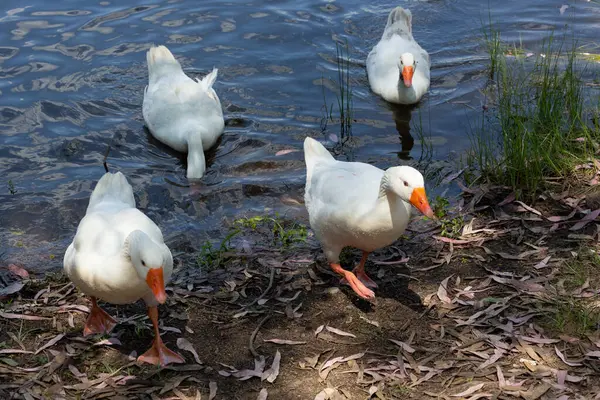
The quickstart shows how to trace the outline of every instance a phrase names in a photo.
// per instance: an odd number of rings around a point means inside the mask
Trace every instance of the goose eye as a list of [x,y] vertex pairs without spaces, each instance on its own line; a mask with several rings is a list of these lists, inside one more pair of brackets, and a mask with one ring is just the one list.
[[403,61],[404,60],[400,59],[400,64],[403,65]]
[[405,181],[403,181],[404,186],[407,187],[409,186],[407,182]]
[[146,266],[146,264],[144,260],[141,261],[141,262],[143,266]]

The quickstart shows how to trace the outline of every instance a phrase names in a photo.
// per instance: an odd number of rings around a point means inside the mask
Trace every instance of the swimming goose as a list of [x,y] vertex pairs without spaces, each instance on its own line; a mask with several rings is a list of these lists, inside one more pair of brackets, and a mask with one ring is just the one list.
[[[428,217],[433,218],[433,213],[425,193],[423,176],[414,168],[407,166],[392,167],[384,171],[374,166],[358,162],[344,162],[335,160],[323,145],[308,136],[304,142],[305,161],[307,172],[305,192],[305,203],[309,215],[310,225],[321,245],[333,271],[342,276],[358,296],[367,299],[374,299],[374,292],[367,287],[374,288],[378,286],[366,275],[364,268],[369,253],[392,243],[402,235],[409,222],[411,211],[411,204]],[[362,259],[353,272],[345,270],[339,265],[339,255],[342,249],[347,246],[357,247],[363,251]]]
[[165,283],[169,282],[172,273],[173,261],[169,248],[165,245],[161,231],[154,222],[136,208],[132,187],[121,172],[105,174],[99,181],[91,196],[86,213],[79,225],[73,241],[66,251],[64,258],[64,271],[79,290],[91,297],[92,307],[84,328],[84,337],[91,334],[109,332],[116,324],[116,320],[97,305],[97,298],[115,304],[125,304],[132,303],[142,298],[148,306],[148,314],[153,325],[155,337],[151,348],[137,359],[140,361],[160,365],[186,362],[180,355],[168,349],[161,340],[158,325],[158,303],[163,304],[166,300]]
[[220,100],[212,87],[217,78],[218,71],[216,68],[201,80],[189,78],[183,71],[180,64],[166,46],[158,46],[150,49],[147,53],[147,60],[149,76],[149,83],[145,88],[142,111],[145,122],[152,135],[161,142],[180,152],[187,153],[187,179],[199,179],[205,174],[206,164],[204,152],[213,146],[224,131],[224,120]]
[[388,102],[400,104],[416,104],[428,90],[430,85],[430,58],[428,54],[414,39],[412,33],[412,15],[410,11],[397,6],[390,14],[381,39],[368,55],[367,60],[367,73],[371,89]]

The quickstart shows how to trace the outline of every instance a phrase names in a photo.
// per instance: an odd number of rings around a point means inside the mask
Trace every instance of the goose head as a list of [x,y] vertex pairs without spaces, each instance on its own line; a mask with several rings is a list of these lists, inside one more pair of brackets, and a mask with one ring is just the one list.
[[404,201],[411,204],[429,218],[433,218],[434,214],[428,202],[424,186],[424,179],[421,173],[417,170],[409,166],[400,166],[387,169],[382,180],[382,185],[386,192],[394,194]]
[[131,232],[127,239],[128,253],[131,261],[139,277],[145,282],[151,290],[157,301],[162,304],[166,301],[166,297],[163,267],[166,261],[165,257],[164,248],[156,243],[146,234],[139,230]]
[[414,73],[416,69],[416,61],[411,53],[407,52],[401,55],[398,65],[400,73],[404,86],[408,88],[412,87],[412,80]]

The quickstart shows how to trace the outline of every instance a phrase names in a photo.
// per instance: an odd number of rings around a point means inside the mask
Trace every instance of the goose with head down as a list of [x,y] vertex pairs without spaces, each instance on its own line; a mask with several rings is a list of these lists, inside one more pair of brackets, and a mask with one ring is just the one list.
[[73,241],[66,251],[64,258],[64,269],[67,275],[79,290],[91,297],[92,306],[84,328],[84,336],[96,333],[108,333],[116,324],[116,320],[97,305],[97,298],[115,304],[127,304],[143,299],[147,305],[149,316],[154,328],[155,338],[151,348],[137,359],[151,364],[164,365],[171,363],[183,363],[184,359],[178,354],[168,349],[161,340],[158,328],[158,305],[166,302],[165,284],[169,282],[173,267],[173,260],[169,248],[165,245],[161,231],[156,224],[136,208],[132,187],[122,173],[107,173],[100,179],[91,196],[86,214],[79,224]]
[[[372,165],[358,162],[344,162],[335,160],[323,145],[308,136],[304,142],[304,150],[307,173],[305,192],[305,203],[309,215],[310,225],[321,245],[333,271],[342,276],[358,296],[365,299],[374,299],[374,293],[370,288],[378,286],[365,273],[365,263],[370,252],[391,244],[403,234],[409,222],[412,205],[428,217],[434,217],[426,196],[423,176],[414,168],[407,166],[392,167],[384,171]],[[347,245],[363,250],[363,256],[358,266],[351,272],[343,269],[339,263],[340,252]]]
[[150,49],[147,53],[147,60],[149,76],[149,83],[144,92],[142,112],[146,124],[150,132],[156,139],[177,151],[187,153],[187,179],[199,179],[205,174],[206,162],[204,152],[214,146],[224,130],[224,120],[221,104],[218,96],[212,87],[217,78],[217,68],[201,79],[193,80],[184,73],[180,64],[166,46],[157,46]]

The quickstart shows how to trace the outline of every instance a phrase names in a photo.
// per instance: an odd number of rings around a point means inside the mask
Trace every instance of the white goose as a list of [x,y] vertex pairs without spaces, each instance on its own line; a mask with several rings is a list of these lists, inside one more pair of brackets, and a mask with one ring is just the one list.
[[97,298],[115,304],[126,304],[134,302],[142,298],[148,306],[148,314],[153,324],[155,337],[151,348],[137,359],[143,362],[164,365],[171,363],[181,363],[185,361],[180,355],[168,349],[161,340],[158,328],[158,304],[166,301],[165,283],[169,282],[172,273],[173,261],[169,248],[165,245],[161,231],[152,220],[136,208],[132,187],[121,172],[105,174],[99,181],[91,196],[86,213],[79,225],[73,241],[66,251],[64,258],[64,270],[73,283],[83,292],[91,297],[92,307],[84,328],[84,336],[95,333],[106,333],[116,325],[116,321],[97,305]]
[[412,15],[410,11],[397,6],[390,14],[381,39],[368,55],[367,60],[367,72],[371,90],[389,102],[400,104],[416,104],[428,90],[430,85],[430,56],[414,39],[412,35]]
[[[374,299],[374,292],[367,288],[377,286],[366,274],[364,268],[368,253],[393,243],[404,232],[410,218],[411,204],[431,219],[433,215],[425,193],[423,176],[414,168],[407,166],[391,167],[385,171],[368,164],[357,162],[344,162],[335,160],[322,144],[311,138],[307,137],[304,142],[304,149],[307,174],[305,193],[305,202],[311,226],[323,249],[333,271],[342,276],[359,296],[366,299]],[[360,264],[351,272],[343,269],[339,263],[339,254],[346,245],[364,250]]]
[[224,119],[220,101],[212,86],[216,80],[218,71],[216,68],[201,80],[194,80],[188,77],[183,71],[180,64],[166,46],[158,46],[150,49],[147,53],[147,60],[149,76],[149,84],[145,89],[142,109],[144,120],[152,135],[161,142],[180,152],[188,152],[187,163],[187,179],[199,179],[204,175],[206,167],[204,152],[213,146],[224,131]]

